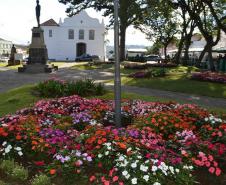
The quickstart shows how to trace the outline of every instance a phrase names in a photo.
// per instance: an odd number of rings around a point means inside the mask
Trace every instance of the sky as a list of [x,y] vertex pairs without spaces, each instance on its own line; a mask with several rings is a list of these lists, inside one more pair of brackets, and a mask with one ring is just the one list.
[[[0,0],[0,37],[18,44],[27,44],[31,39],[31,28],[37,25],[35,13],[36,0]],[[65,12],[67,6],[64,5],[58,2],[58,0],[40,0],[41,8],[42,6],[41,13],[41,23],[52,18],[58,23],[60,18],[64,19],[67,15]],[[138,30],[136,30],[132,27],[128,27],[127,33],[126,44],[129,45],[143,45],[150,46],[152,43],[145,38],[145,35]],[[87,12],[91,17],[97,18],[101,21],[104,18],[105,23],[108,24],[108,18],[102,17],[101,13],[91,9],[88,9]],[[114,41],[114,34],[113,30],[109,30],[108,33],[107,38],[110,42],[109,41],[109,45],[113,45]]]

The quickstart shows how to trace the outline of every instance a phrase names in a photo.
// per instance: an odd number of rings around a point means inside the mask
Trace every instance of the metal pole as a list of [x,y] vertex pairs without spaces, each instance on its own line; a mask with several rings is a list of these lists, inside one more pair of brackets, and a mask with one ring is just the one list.
[[119,0],[114,0],[114,21],[115,19],[114,26],[114,41],[115,59],[115,82],[114,86],[115,94],[115,123],[117,127],[121,127],[121,84],[120,67],[119,50],[119,16],[118,18],[119,10]]

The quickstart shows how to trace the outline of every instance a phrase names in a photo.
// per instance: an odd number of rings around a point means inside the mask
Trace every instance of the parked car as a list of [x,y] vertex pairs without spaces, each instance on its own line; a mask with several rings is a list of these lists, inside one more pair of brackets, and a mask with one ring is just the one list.
[[0,56],[0,61],[4,62],[8,62],[9,58],[10,57],[6,57],[2,56],[1,58]]
[[84,54],[80,56],[75,58],[75,61],[92,61],[99,60],[99,56],[95,55]]
[[115,59],[115,55],[114,54],[110,54],[108,58],[108,61],[114,61]]
[[147,55],[146,57],[145,55],[145,60],[148,62],[160,62],[161,60],[161,58],[157,55]]

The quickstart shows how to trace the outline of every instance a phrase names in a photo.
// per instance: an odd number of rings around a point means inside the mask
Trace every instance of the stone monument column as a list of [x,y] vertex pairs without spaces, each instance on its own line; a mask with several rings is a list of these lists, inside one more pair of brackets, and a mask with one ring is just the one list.
[[36,12],[36,16],[38,25],[38,27],[34,27],[32,30],[32,39],[31,43],[29,47],[29,54],[28,63],[22,67],[20,67],[18,68],[18,72],[41,73],[44,72],[51,72],[55,69],[57,69],[56,67],[47,65],[48,57],[48,53],[47,48],[45,44],[44,37],[44,32],[42,28],[40,26],[40,13],[41,7],[39,4],[39,0],[37,0]]

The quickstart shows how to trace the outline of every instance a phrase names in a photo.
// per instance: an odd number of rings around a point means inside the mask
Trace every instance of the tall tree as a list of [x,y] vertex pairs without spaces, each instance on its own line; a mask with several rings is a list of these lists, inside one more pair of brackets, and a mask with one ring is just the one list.
[[198,28],[202,34],[206,41],[206,45],[203,51],[200,56],[199,60],[200,62],[203,58],[206,52],[208,53],[208,59],[211,71],[215,71],[215,67],[213,61],[212,52],[212,48],[219,42],[220,38],[220,33],[221,29],[215,25],[214,17],[211,15],[209,7],[201,0],[178,0],[175,2],[174,0],[174,2],[177,6],[184,7],[189,14],[190,18],[191,19],[195,22]]
[[[134,24],[138,18],[140,15],[141,17],[141,10],[140,12],[142,1],[140,0],[119,0],[119,13],[120,33],[120,56],[121,60],[124,60],[125,56],[126,31],[129,26]],[[114,22],[114,0],[57,0],[61,3],[62,3],[69,6],[66,10],[69,16],[72,16],[87,8],[92,8],[96,10],[97,11],[103,11],[103,16],[108,17],[110,17],[110,22],[109,26],[112,26]]]
[[226,34],[226,1],[224,0],[203,0],[203,4],[204,2],[208,7],[218,27],[224,31]]
[[147,38],[157,43],[159,43],[163,46],[164,50],[164,54],[166,57],[167,53],[167,46],[174,40],[175,36],[179,31],[177,26],[178,20],[175,15],[174,12],[173,8],[169,6],[165,0],[147,0],[146,3],[146,9],[144,9],[144,13],[142,17],[142,18],[137,26],[143,32],[147,35]]

